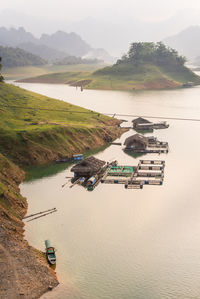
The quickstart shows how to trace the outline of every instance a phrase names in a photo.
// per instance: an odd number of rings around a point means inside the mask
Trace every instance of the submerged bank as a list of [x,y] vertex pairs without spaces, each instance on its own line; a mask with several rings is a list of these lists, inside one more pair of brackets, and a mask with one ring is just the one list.
[[[53,161],[57,158],[65,157],[78,152],[96,148],[120,136],[125,131],[119,127],[120,121],[106,117],[97,113],[60,101],[49,98],[3,83],[0,86],[0,136],[0,223],[0,252],[2,259],[2,266],[0,270],[1,285],[0,288],[0,297],[5,298],[18,298],[23,296],[26,298],[38,298],[50,288],[55,287],[58,283],[55,274],[48,265],[43,254],[30,246],[24,239],[23,218],[27,210],[27,202],[25,198],[20,195],[19,184],[23,181],[25,173],[18,165],[22,168],[27,165],[38,165]],[[67,112],[65,115],[62,110]]]

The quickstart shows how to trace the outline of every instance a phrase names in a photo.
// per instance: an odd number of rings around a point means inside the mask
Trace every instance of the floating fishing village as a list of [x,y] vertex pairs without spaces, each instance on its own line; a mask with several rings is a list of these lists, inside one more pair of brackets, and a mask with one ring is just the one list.
[[[91,156],[84,158],[83,154],[75,154],[70,157],[63,158],[55,161],[57,163],[64,163],[66,162],[75,163],[70,170],[74,174],[73,177],[65,177],[68,179],[66,183],[61,186],[64,187],[71,181],[69,188],[76,186],[81,186],[88,191],[92,191],[100,184],[123,184],[125,189],[143,189],[143,186],[148,185],[160,186],[163,184],[164,178],[165,161],[160,159],[140,159],[136,165],[119,165],[117,159],[110,162],[103,161],[93,156]],[[143,155],[148,153],[167,154],[169,150],[168,142],[159,140],[153,136],[145,136],[142,134],[151,132],[152,133],[154,129],[162,129],[170,127],[166,122],[153,123],[143,118],[140,117],[132,121],[132,129],[139,133],[134,134],[126,138],[123,145],[119,142],[112,142],[113,145],[121,146],[123,151],[126,153],[130,153]],[[56,264],[56,258],[55,249],[51,244],[50,240],[45,240],[45,254],[47,261],[51,266]],[[57,208],[52,208],[47,210],[41,211],[24,217],[23,219],[29,222],[51,214],[57,212]]]
[[[75,176],[67,178],[71,181],[70,189],[76,185],[79,185],[85,188],[89,191],[93,191],[100,183],[105,184],[123,184],[126,189],[142,189],[144,185],[163,185],[164,176],[165,160],[139,160],[138,165],[119,165],[118,161],[106,162],[91,156],[84,159],[82,154],[79,155],[75,155],[67,160],[77,162],[71,169]],[[147,137],[142,134],[137,133],[125,139],[122,150],[128,153],[138,154],[155,153],[159,154],[164,153],[168,153],[169,149],[168,142],[158,140],[156,137],[152,136]],[[151,132],[155,129],[162,129],[170,127],[166,122],[153,123],[140,117],[132,121],[132,128],[136,131]],[[113,144],[121,146],[121,143],[114,142]],[[63,188],[68,182],[62,186]],[[66,159],[62,160],[66,162]],[[63,162],[61,160],[57,162]]]

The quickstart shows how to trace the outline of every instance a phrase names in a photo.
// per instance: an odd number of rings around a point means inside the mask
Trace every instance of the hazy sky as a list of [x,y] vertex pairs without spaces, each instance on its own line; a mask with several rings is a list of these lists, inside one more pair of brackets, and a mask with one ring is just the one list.
[[84,18],[91,17],[106,19],[111,18],[111,20],[115,20],[120,17],[126,17],[135,16],[143,20],[151,20],[155,21],[167,18],[180,10],[189,9],[193,9],[200,10],[200,0],[122,0],[52,0],[8,0],[4,1],[1,1],[1,6],[0,10],[9,9],[17,10],[17,11],[32,15],[43,16],[55,19],[65,19],[71,21],[76,20],[80,20]]

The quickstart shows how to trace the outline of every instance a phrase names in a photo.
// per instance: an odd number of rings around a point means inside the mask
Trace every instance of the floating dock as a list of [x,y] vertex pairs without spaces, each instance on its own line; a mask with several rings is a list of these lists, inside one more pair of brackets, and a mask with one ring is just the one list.
[[144,185],[156,185],[158,186],[163,184],[164,177],[164,173],[165,161],[161,160],[140,160],[137,166],[111,166],[107,172],[101,180],[101,183],[110,184],[124,184],[126,189],[142,189]]
[[132,149],[126,148],[125,151],[129,151],[135,153],[159,153],[157,154],[163,153],[167,153],[169,152],[168,148],[157,147],[151,146],[149,147],[148,147],[145,149]]
[[155,185],[159,186],[163,184],[164,176],[165,160],[140,160],[136,166],[128,165],[118,165],[116,160],[110,163],[106,163],[99,167],[98,171],[91,176],[87,175],[78,176],[76,175],[71,179],[72,185],[69,187],[71,188],[76,185],[81,185],[89,191],[93,190],[97,187],[100,182],[106,184],[123,184],[126,189],[142,189],[144,185]]

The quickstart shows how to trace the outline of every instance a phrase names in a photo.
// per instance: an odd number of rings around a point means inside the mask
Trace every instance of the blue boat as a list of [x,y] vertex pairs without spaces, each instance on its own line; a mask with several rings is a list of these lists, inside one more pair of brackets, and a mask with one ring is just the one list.
[[46,252],[46,257],[48,262],[52,265],[54,265],[56,262],[55,248],[51,245],[50,240],[45,240]]

